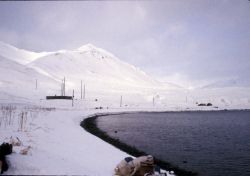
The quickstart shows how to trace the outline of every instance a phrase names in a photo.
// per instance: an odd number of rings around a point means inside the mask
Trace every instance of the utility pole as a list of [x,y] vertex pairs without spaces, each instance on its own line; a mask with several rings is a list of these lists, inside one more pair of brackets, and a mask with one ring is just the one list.
[[63,96],[63,81],[62,79],[61,88],[61,96]]
[[81,81],[81,100],[82,98],[82,79]]
[[155,97],[153,95],[153,106],[155,106]]
[[36,91],[37,89],[37,78],[36,80]]
[[72,108],[74,105],[74,90],[73,88],[72,99]]
[[85,99],[85,85],[84,83],[84,88],[83,95],[83,99]]
[[63,94],[65,97],[65,76],[64,79],[64,87],[63,85],[64,89],[62,90],[64,90]]
[[120,102],[120,107],[122,107],[122,97],[121,95]]

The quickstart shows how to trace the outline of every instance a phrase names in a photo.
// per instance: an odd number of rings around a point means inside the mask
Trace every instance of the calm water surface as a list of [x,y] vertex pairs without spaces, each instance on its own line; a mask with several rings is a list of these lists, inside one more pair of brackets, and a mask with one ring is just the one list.
[[97,123],[99,128],[106,132],[111,136],[120,140],[130,145],[138,148],[161,159],[172,163],[186,169],[198,172],[202,176],[250,176],[250,111],[219,111],[215,112],[178,112],[156,113],[139,113],[115,115],[99,117]]

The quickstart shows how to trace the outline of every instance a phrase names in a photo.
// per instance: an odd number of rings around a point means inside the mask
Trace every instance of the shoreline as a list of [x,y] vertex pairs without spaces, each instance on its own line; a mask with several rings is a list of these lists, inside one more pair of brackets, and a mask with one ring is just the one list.
[[[131,112],[111,113],[103,113],[91,115],[84,119],[80,124],[86,131],[94,135],[104,141],[121,150],[122,151],[127,153],[132,156],[137,157],[144,155],[147,155],[147,153],[140,150],[135,147],[128,145],[118,139],[115,139],[111,137],[105,132],[98,128],[97,125],[96,121],[98,117],[105,116],[121,114],[134,113],[141,113],[146,111],[139,111],[137,112]],[[188,171],[168,162],[158,159],[154,157],[155,163],[163,169],[170,171],[173,170],[177,176],[198,176],[198,173],[196,173],[192,171]],[[154,113],[154,112],[151,111],[147,113]],[[160,114],[161,113],[163,112],[159,112]]]

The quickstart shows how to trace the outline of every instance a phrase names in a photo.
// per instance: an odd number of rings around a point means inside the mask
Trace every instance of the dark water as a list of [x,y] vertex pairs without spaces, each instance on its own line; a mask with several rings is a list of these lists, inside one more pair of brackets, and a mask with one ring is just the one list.
[[179,112],[157,113],[139,113],[115,115],[99,117],[97,123],[100,129],[106,131],[109,135],[137,148],[155,156],[161,159],[172,163],[186,169],[198,172],[202,176],[250,176],[250,111],[219,111],[217,112]]

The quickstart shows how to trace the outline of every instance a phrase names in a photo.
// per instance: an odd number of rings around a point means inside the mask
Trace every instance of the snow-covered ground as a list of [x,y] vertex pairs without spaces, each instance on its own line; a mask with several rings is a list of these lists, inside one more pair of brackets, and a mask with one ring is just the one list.
[[[0,42],[0,138],[0,142],[20,139],[23,144],[14,147],[14,153],[7,157],[12,165],[6,174],[79,175],[98,175],[105,176],[111,175],[114,168],[119,161],[128,155],[88,133],[80,126],[80,122],[89,115],[100,112],[149,111],[209,110],[228,109],[250,109],[250,89],[248,85],[240,86],[236,84],[222,83],[195,89],[187,89],[171,83],[162,83],[154,79],[139,69],[122,61],[111,53],[89,44],[74,50],[65,50],[37,53],[16,48],[7,44]],[[75,97],[73,108],[71,100],[45,100],[46,95],[61,95],[62,79],[66,77],[66,95],[72,95],[73,89]],[[84,99],[81,99],[81,80],[85,89]],[[200,103],[213,103],[210,107],[196,106]],[[28,150],[27,155],[22,155],[23,150]],[[103,109],[95,109],[101,107]]]
[[[15,175],[91,175],[108,176],[113,174],[113,169],[121,160],[129,155],[125,153],[87,132],[80,126],[80,122],[91,114],[112,112],[131,111],[131,109],[118,108],[114,109],[98,110],[79,107],[85,103],[76,103],[77,107],[65,108],[51,108],[52,106],[34,106],[22,104],[1,104],[0,141],[8,142],[13,141],[18,142],[20,139],[21,143],[20,146],[14,146],[12,154],[7,157],[10,164],[10,169],[4,174]],[[27,150],[27,154],[22,154],[23,150]],[[65,101],[65,105],[70,102]]]
[[[16,136],[22,142],[21,146],[14,146],[14,153],[8,156],[8,160],[10,161],[10,169],[4,174],[31,175],[29,174],[56,175],[112,175],[112,170],[119,161],[128,155],[106,143],[85,131],[80,125],[80,122],[89,115],[95,112],[94,110],[76,109],[44,109],[39,107],[23,106],[13,106],[12,104],[13,112],[12,119],[2,119],[0,130],[0,141],[4,141],[9,142],[11,137],[16,140]],[[20,122],[22,112],[27,113],[24,118],[26,118],[22,128]],[[31,147],[26,155],[19,154],[21,150],[28,148],[29,145]],[[12,120],[9,125],[8,120]]]

